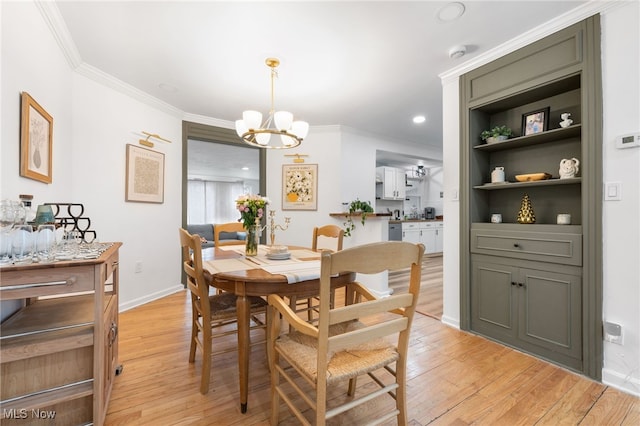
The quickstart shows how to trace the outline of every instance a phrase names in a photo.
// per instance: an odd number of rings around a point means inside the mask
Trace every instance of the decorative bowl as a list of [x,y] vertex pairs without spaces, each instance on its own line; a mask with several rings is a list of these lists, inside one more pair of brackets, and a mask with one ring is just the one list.
[[552,175],[547,173],[530,173],[532,174],[528,174],[516,175],[515,177],[518,182],[536,181],[549,179],[553,176]]

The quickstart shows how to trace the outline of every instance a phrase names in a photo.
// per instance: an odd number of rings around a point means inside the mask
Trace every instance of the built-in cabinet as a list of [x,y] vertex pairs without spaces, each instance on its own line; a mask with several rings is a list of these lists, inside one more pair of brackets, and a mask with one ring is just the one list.
[[415,243],[421,243],[425,245],[425,254],[442,252],[443,244],[443,230],[444,226],[442,222],[433,222],[411,221],[411,222],[402,222],[402,241],[405,241]]
[[581,366],[582,352],[582,289],[582,230],[580,226],[567,226],[560,230],[554,225],[505,225],[497,228],[491,224],[474,224],[471,233],[471,283],[472,287],[471,326],[473,330],[498,339],[505,343],[525,349],[577,370]]
[[406,196],[406,176],[404,171],[396,168],[383,166],[383,167],[376,167],[376,197],[385,200],[404,200]]
[[[597,378],[601,375],[601,251],[595,241],[601,241],[601,103],[599,49],[599,18],[595,16],[461,76],[461,133],[463,138],[461,177],[461,327],[471,330]],[[515,135],[503,142],[486,143],[480,139],[481,132],[499,125],[509,126]],[[524,135],[524,117],[536,111],[545,111],[547,124],[540,132]],[[578,158],[581,168],[575,177],[559,179],[560,160]],[[518,224],[517,217],[525,195],[529,197],[535,216],[535,224]],[[543,180],[518,182],[515,175],[547,173],[552,177]],[[491,183],[491,171],[504,166],[506,183]],[[572,225],[557,225],[557,214],[570,213]],[[566,127],[560,127],[561,113],[570,113],[573,123]],[[503,223],[491,223],[491,215],[501,213]]]
[[120,371],[118,363],[118,254],[120,243],[102,243],[109,247],[96,259],[1,267],[0,300],[24,300],[24,306],[1,324],[1,336],[0,359],[2,375],[0,402],[2,424],[30,424],[39,420],[36,416],[48,416],[52,424],[103,424],[115,374]]

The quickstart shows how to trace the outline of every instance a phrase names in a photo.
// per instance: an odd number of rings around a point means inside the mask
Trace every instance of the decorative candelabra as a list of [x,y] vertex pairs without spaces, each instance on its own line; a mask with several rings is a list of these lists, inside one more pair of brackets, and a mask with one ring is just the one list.
[[278,228],[283,231],[287,230],[290,222],[290,217],[285,217],[285,225],[275,224],[275,210],[269,210],[269,222],[268,227],[270,231],[270,246],[273,246],[275,241],[275,232]]

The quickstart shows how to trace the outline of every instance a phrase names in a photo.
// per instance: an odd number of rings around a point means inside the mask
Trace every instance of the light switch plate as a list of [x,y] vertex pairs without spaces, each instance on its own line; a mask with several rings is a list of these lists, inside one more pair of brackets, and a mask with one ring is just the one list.
[[604,197],[605,201],[618,201],[622,200],[622,182],[606,182],[605,184]]

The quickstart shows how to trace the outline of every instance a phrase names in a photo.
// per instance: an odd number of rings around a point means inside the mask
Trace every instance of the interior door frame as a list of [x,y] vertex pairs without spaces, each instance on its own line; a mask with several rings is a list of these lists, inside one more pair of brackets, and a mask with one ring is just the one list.
[[[190,139],[220,144],[233,145],[244,148],[259,149],[259,194],[266,194],[266,150],[249,146],[243,143],[237,135],[235,130],[204,124],[191,122],[182,120],[182,167],[181,204],[182,202],[181,226],[186,229],[187,223],[187,213],[188,193],[187,189],[188,181],[188,140]],[[182,284],[186,283],[186,277],[183,270],[182,273]],[[180,265],[182,271],[182,264]]]

